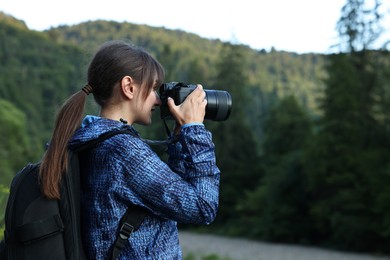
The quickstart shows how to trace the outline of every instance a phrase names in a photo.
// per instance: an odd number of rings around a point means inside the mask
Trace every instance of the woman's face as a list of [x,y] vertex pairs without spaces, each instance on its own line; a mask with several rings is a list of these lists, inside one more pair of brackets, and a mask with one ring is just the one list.
[[156,107],[161,105],[161,101],[157,94],[157,88],[156,84],[150,92],[145,100],[143,95],[138,95],[138,109],[137,113],[138,115],[135,121],[135,123],[141,124],[144,125],[150,125],[152,121],[152,114],[154,111]]

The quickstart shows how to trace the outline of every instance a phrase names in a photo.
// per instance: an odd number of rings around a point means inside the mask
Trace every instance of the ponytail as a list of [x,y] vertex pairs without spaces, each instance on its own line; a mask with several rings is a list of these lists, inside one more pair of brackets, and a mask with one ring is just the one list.
[[91,86],[86,85],[83,89],[72,95],[61,107],[56,117],[54,129],[48,148],[43,156],[40,167],[40,180],[43,193],[48,199],[60,199],[60,186],[62,175],[67,172],[68,158],[68,154],[67,152],[69,140],[80,125],[83,117],[86,100],[87,95],[92,92]]
[[[60,185],[62,177],[67,172],[68,158],[68,143],[76,130],[80,125],[84,112],[86,96],[92,92],[92,85],[95,101],[100,107],[104,107],[113,95],[114,88],[121,79],[127,75],[131,76],[135,81],[140,83],[144,91],[145,95],[149,93],[155,84],[159,85],[163,82],[164,76],[164,68],[151,55],[142,49],[122,41],[117,41],[113,40],[103,44],[97,52],[89,65],[87,79],[88,84],[83,89],[76,93],[67,100],[60,109],[56,118],[53,134],[48,148],[42,159],[40,169],[40,180],[43,193],[47,198],[55,199],[59,199],[61,195],[60,189]],[[155,82],[155,75],[157,75],[157,82]]]

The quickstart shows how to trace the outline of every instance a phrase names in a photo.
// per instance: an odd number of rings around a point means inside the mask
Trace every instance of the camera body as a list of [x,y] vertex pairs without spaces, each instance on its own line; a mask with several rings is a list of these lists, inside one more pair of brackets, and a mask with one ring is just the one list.
[[[223,121],[227,120],[230,114],[232,105],[232,101],[231,96],[227,91],[215,90],[205,90],[207,103],[206,110],[205,119],[216,121]],[[169,82],[161,85],[159,89],[159,95],[162,103],[160,107],[161,113],[161,119],[173,119],[168,107],[167,102],[169,96],[173,99],[176,105],[181,104],[185,99],[197,86],[193,84],[187,84],[179,82]]]

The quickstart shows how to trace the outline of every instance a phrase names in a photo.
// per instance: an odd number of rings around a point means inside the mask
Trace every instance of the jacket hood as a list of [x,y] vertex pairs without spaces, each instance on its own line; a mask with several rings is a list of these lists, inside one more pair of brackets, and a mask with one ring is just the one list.
[[69,143],[69,148],[71,149],[91,140],[98,138],[101,135],[110,131],[127,129],[135,133],[135,135],[139,136],[138,132],[131,126],[126,124],[122,122],[96,116],[87,115],[83,120],[80,128],[76,130],[75,134],[74,134]]

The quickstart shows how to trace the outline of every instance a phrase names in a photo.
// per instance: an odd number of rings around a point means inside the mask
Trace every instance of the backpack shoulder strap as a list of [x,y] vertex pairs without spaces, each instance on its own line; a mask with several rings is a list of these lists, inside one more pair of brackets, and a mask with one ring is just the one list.
[[[132,204],[128,206],[126,213],[122,217],[120,223],[120,230],[112,247],[110,255],[110,259],[115,260],[118,256],[125,246],[130,236],[134,231],[138,230],[147,214],[148,214],[147,210],[142,207]],[[120,134],[129,134],[138,137],[136,134],[129,129],[122,129],[118,130],[107,132],[101,135],[97,138],[92,140],[77,147],[73,150],[77,153],[90,149],[99,143],[115,135]]]
[[128,239],[134,231],[137,231],[141,225],[148,212],[145,208],[135,205],[130,205],[124,215],[121,219],[120,224],[121,227],[114,243],[112,247],[110,257],[111,255],[111,260],[115,260],[126,245],[128,241]]
[[91,148],[107,139],[108,139],[113,136],[120,134],[128,134],[139,137],[136,134],[129,129],[120,129],[118,130],[110,131],[100,135],[100,136],[94,139],[75,147],[73,150],[74,151],[78,153],[84,151],[91,149]]

